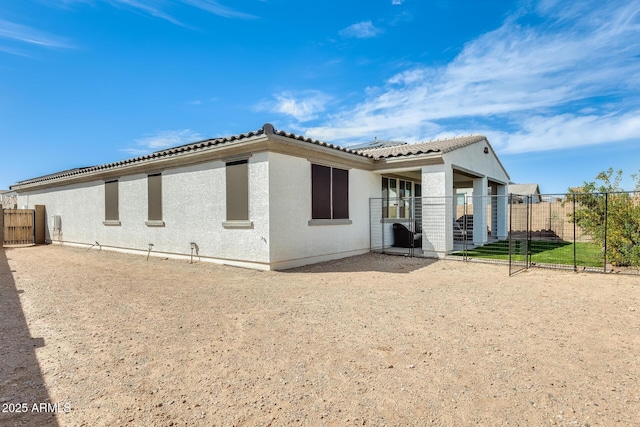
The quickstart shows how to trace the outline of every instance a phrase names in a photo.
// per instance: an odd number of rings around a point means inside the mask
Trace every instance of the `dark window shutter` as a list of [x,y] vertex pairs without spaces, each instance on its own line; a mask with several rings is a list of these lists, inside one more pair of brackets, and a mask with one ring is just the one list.
[[240,161],[230,162],[226,164],[226,196],[227,220],[249,220],[249,200],[248,177],[248,163],[246,159]]
[[331,219],[331,168],[324,166],[312,164],[312,219]]
[[162,221],[162,187],[161,174],[148,175],[148,221]]
[[105,182],[105,221],[119,221],[119,205],[118,184],[118,180],[111,181]]
[[333,180],[332,186],[333,198],[333,219],[349,219],[349,174],[347,170],[332,168]]

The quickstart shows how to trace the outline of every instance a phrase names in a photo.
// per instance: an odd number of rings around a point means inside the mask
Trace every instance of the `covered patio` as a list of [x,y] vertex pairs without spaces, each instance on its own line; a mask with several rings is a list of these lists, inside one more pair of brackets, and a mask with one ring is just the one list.
[[490,241],[507,238],[508,188],[509,177],[486,139],[478,136],[369,150],[373,154],[378,151],[381,155],[394,153],[392,157],[380,157],[389,160],[380,165],[378,172],[381,178],[381,198],[370,200],[371,242],[372,250],[418,256],[441,258],[455,251],[457,245],[480,246]]

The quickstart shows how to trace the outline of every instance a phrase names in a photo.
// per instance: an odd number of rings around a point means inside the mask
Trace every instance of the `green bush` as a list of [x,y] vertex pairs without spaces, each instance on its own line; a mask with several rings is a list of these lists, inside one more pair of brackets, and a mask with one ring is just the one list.
[[[568,216],[602,247],[606,247],[606,254],[608,262],[621,266],[640,266],[640,193],[623,192],[620,183],[622,176],[622,171],[617,171],[614,177],[614,172],[611,168],[595,176],[595,181],[587,182],[580,188],[570,188],[567,201],[571,201],[575,197],[576,205],[575,213]],[[632,177],[636,183],[636,188],[640,190],[640,179],[635,173]]]

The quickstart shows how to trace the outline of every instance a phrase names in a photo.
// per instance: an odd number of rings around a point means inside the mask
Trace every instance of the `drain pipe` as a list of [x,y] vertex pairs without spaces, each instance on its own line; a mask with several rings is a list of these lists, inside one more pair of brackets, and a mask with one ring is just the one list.
[[149,243],[148,245],[148,249],[147,262],[149,259],[150,253],[154,245],[155,244]]

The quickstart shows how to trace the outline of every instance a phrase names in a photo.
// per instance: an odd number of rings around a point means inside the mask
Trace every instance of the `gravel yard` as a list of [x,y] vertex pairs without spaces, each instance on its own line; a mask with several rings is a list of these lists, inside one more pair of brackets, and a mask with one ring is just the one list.
[[508,426],[566,425],[587,426],[640,426],[640,281],[639,277],[534,269],[508,278],[508,266],[405,258],[371,254],[282,272],[261,272],[211,264],[169,260],[53,245],[0,250],[0,426],[278,426],[282,425],[329,426],[362,425],[372,426],[475,425]]

